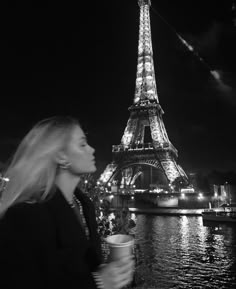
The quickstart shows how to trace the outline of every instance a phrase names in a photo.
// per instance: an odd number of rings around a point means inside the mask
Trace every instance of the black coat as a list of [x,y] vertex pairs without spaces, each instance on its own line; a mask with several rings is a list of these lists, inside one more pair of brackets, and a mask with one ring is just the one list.
[[49,200],[45,202],[35,204],[23,203],[10,207],[0,221],[0,289],[15,289],[20,288],[29,289],[95,289],[96,287],[94,280],[91,273],[96,270],[101,263],[101,252],[100,241],[97,231],[97,227],[94,208],[92,203],[88,197],[77,190],[76,194],[83,206],[84,213],[90,233],[90,240],[88,241],[84,232],[73,210],[69,205],[60,191],[58,189],[54,196]]

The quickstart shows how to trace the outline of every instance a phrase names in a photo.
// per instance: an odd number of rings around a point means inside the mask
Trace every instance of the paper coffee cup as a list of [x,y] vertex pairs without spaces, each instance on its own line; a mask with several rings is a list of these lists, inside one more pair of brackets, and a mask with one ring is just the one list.
[[109,260],[110,261],[114,261],[132,254],[133,250],[134,243],[134,239],[132,236],[123,234],[117,234],[108,237],[105,239],[109,246],[110,251]]

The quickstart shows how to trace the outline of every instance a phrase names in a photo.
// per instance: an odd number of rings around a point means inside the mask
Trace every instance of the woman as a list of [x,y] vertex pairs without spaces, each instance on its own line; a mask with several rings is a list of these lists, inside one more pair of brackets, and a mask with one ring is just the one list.
[[3,190],[0,203],[0,288],[4,289],[27,288],[36,289],[57,288],[70,289],[103,288],[108,289],[121,288],[132,280],[132,274],[134,262],[129,258],[107,264],[102,264],[100,242],[97,230],[94,207],[89,198],[77,188],[82,174],[96,171],[94,155],[94,149],[88,145],[85,135],[77,121],[69,117],[54,117],[40,122],[28,133],[20,144],[4,176],[9,181]]

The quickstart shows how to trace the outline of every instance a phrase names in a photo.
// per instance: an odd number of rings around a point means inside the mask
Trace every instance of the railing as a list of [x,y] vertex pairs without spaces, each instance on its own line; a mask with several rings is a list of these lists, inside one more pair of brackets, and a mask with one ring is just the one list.
[[[112,152],[116,152],[131,151],[149,150],[154,150],[154,146],[153,143],[144,143],[140,144],[134,144],[126,146],[121,144],[119,145],[113,145],[112,148]],[[159,145],[157,145],[156,144],[155,149],[166,150],[170,150],[175,151],[173,152],[177,154],[177,150],[175,149],[173,145],[167,142],[164,143]]]
[[112,152],[129,151],[147,150],[153,150],[154,148],[153,149],[153,144],[151,143],[142,143],[144,144],[131,145],[127,146],[123,145],[113,145],[112,148]]

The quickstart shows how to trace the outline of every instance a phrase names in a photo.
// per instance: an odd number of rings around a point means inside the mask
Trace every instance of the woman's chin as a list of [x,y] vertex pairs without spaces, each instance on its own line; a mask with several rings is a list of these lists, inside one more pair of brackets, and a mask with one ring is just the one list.
[[92,167],[91,165],[91,171],[90,172],[92,173],[96,171],[97,169],[95,165],[95,163]]

